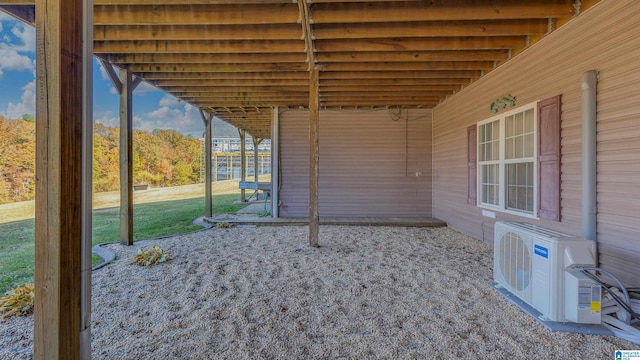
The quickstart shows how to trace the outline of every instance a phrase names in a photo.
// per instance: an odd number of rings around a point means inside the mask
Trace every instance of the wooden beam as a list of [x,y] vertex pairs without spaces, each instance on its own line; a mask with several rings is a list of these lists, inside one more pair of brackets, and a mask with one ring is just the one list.
[[[308,72],[304,71],[276,72],[252,73],[233,73],[223,72],[215,73],[211,72],[203,73],[198,72],[192,73],[180,73],[176,72],[156,73],[141,73],[140,75],[146,80],[171,80],[171,79],[183,81],[186,79],[194,80],[194,79],[199,81],[191,84],[200,85],[210,85],[205,81],[214,79],[219,80],[239,81],[243,80],[262,81],[266,79],[273,80],[302,80],[303,84],[308,84]],[[217,83],[219,81],[213,81],[213,83]]]
[[119,151],[120,164],[120,244],[129,246],[133,244],[133,137],[132,94],[135,87],[134,81],[128,69],[121,69],[119,79],[121,84],[120,101],[120,153]]
[[210,25],[205,23],[196,25],[99,25],[94,28],[94,40],[104,41],[123,40],[188,40],[300,40],[300,27],[297,23],[283,24],[269,24],[248,26],[244,25]]
[[508,59],[508,50],[437,50],[433,51],[392,51],[350,52],[320,53],[316,54],[316,60],[321,63],[338,62],[409,62],[413,61],[417,62],[430,61],[485,61],[504,60]]
[[301,88],[308,89],[308,79],[278,79],[274,78],[268,79],[263,79],[259,78],[255,79],[202,79],[198,81],[194,81],[187,78],[185,79],[152,80],[154,85],[160,87],[170,90],[176,89],[176,91],[186,91],[181,89],[193,89],[197,90],[221,88],[238,87],[287,87]]
[[[284,4],[291,3],[291,0],[190,0],[189,3],[198,4]],[[177,0],[135,0],[135,3],[139,5],[175,5]],[[132,1],[130,0],[97,0],[92,3],[95,5],[131,5]],[[10,4],[33,5],[35,4],[35,0],[4,0],[2,1]]]
[[323,94],[353,92],[353,93],[374,91],[377,92],[434,92],[438,92],[446,94],[451,94],[451,89],[455,88],[457,90],[461,87],[457,85],[377,85],[372,82],[367,85],[363,85],[325,86],[323,83],[320,87],[320,92]]
[[227,94],[232,93],[274,92],[279,93],[289,93],[296,94],[301,92],[306,93],[308,90],[308,85],[306,86],[230,86],[226,87],[220,86],[170,86],[160,87],[164,90],[178,96],[190,94],[208,94],[213,95],[217,93]]
[[348,79],[323,79],[321,83],[321,87],[361,86],[366,86],[370,87],[375,86],[379,87],[386,86],[427,86],[450,85],[454,85],[459,88],[462,85],[468,85],[470,82],[469,77],[443,77],[441,78],[397,78],[375,79],[360,78]]
[[[306,59],[305,54],[301,53],[264,53],[258,54],[254,53],[240,54],[212,54],[190,53],[145,53],[123,54],[107,54],[106,58],[109,62],[116,63],[143,63],[158,64],[169,63],[192,64],[209,63],[213,64],[218,63],[244,64],[265,63],[275,62],[284,63],[304,63]],[[493,56],[491,59],[497,58]]]
[[260,137],[253,136],[252,139],[254,149],[253,153],[254,161],[254,180],[257,184],[259,180],[258,163],[258,155],[259,155],[258,151],[258,147],[263,140],[264,139],[258,138]]
[[313,18],[315,24],[330,23],[346,23],[377,22],[382,23],[395,22],[479,20],[517,19],[530,18],[555,18],[572,17],[575,12],[572,0],[541,0],[516,2],[509,0],[492,1],[490,5],[485,1],[471,2],[464,0],[452,0],[439,2],[382,2],[369,4],[364,12],[362,4],[350,3],[315,4]]
[[309,107],[310,118],[309,123],[309,146],[310,151],[309,166],[309,245],[315,247],[319,247],[319,208],[318,204],[319,190],[319,92],[319,66],[314,66],[310,72]]
[[82,91],[83,133],[83,149],[82,160],[83,168],[82,175],[83,179],[82,198],[82,205],[83,209],[81,214],[82,222],[81,271],[81,318],[80,341],[80,359],[91,359],[91,338],[92,276],[93,230],[92,226],[93,220],[92,216],[93,202],[93,123],[94,119],[93,106],[93,14],[92,0],[83,0],[82,18],[83,26],[82,34],[83,50],[83,87]]
[[327,52],[381,51],[422,51],[445,50],[488,50],[511,49],[522,48],[526,46],[526,36],[492,36],[488,37],[446,37],[424,38],[360,39],[354,39],[349,41],[333,40],[315,40],[315,46],[318,53]]
[[82,308],[81,298],[82,278],[83,191],[85,187],[83,171],[83,62],[92,59],[84,59],[82,41],[84,11],[82,0],[38,0],[36,8],[36,63],[37,68],[36,175],[35,244],[35,304],[34,327],[34,359],[81,359]]
[[454,70],[450,71],[442,70],[436,71],[399,71],[377,72],[371,71],[367,72],[363,71],[356,71],[348,72],[344,71],[338,72],[332,72],[324,71],[320,74],[321,80],[330,79],[429,79],[456,78],[477,79],[482,75],[481,71],[471,70]]
[[205,140],[204,138],[205,146],[205,217],[212,217],[213,213],[212,212],[212,166],[211,162],[212,156],[212,128],[211,124],[212,120],[212,114],[206,114],[203,110],[199,110],[201,118],[205,126]]
[[177,64],[134,64],[127,66],[130,71],[136,73],[165,72],[173,72],[184,73],[193,72],[204,73],[208,72],[219,73],[234,73],[239,72],[243,73],[260,72],[279,72],[302,71],[306,69],[305,63],[264,63],[242,64],[223,63],[219,64]]
[[35,7],[33,4],[33,2],[29,5],[18,4],[14,5],[9,5],[11,1],[8,2],[3,0],[2,3],[4,5],[0,5],[0,11],[4,10],[3,11],[27,23],[31,24],[35,24]]
[[297,52],[304,53],[304,47],[302,42],[298,40],[205,40],[178,40],[174,41],[152,40],[116,40],[112,41],[94,41],[94,52],[97,54],[120,53],[191,53],[195,52],[200,53],[274,53]]
[[107,61],[101,58],[97,58],[101,63],[102,64],[105,71],[119,94],[122,92],[122,85],[119,79],[118,75],[113,67],[113,65]]
[[298,92],[293,91],[267,90],[236,91],[236,90],[231,89],[227,92],[214,92],[210,91],[204,92],[191,91],[183,92],[173,92],[172,94],[181,98],[191,99],[202,98],[239,98],[237,99],[252,98],[276,97],[281,98],[290,97],[294,98],[299,97],[306,97],[308,89]]
[[357,107],[381,107],[404,106],[414,106],[426,108],[432,108],[441,101],[429,100],[431,101],[423,100],[403,100],[403,99],[391,101],[391,100],[374,100],[365,100],[347,101],[343,100],[327,101],[322,101],[322,108],[339,108],[344,107],[348,108]]
[[270,4],[247,6],[243,4],[224,4],[213,6],[206,4],[153,5],[103,6],[100,11],[94,14],[94,25],[186,25],[193,24],[197,25],[206,24],[229,25],[237,24],[242,25],[289,23],[297,24],[298,18],[298,10],[295,4]]
[[358,62],[330,63],[324,64],[322,70],[327,72],[332,71],[345,71],[349,72],[354,71],[413,71],[436,70],[480,70],[487,71],[493,68],[495,62],[491,61],[436,61],[428,62]]
[[315,64],[315,50],[313,40],[313,30],[311,25],[310,12],[310,4],[307,4],[307,1],[298,1],[299,17],[302,28],[302,38],[305,43],[305,51],[307,55],[306,61],[308,66],[307,70],[311,70],[311,69]]
[[494,36],[543,34],[547,32],[548,21],[545,17],[537,19],[480,20],[460,21],[445,21],[382,23],[376,26],[366,23],[317,24],[314,28],[315,39],[347,39],[380,38],[435,37]]

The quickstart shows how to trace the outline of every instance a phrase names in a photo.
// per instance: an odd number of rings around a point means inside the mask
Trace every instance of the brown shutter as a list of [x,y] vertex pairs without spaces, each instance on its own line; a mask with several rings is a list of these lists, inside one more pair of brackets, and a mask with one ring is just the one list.
[[477,185],[476,159],[477,147],[477,125],[472,125],[467,128],[468,148],[468,165],[468,191],[467,202],[470,204],[477,204],[477,193],[476,189]]
[[547,219],[556,221],[560,221],[560,213],[561,209],[560,205],[561,155],[561,94],[554,97],[540,101],[538,105],[538,212],[538,216],[543,219]]

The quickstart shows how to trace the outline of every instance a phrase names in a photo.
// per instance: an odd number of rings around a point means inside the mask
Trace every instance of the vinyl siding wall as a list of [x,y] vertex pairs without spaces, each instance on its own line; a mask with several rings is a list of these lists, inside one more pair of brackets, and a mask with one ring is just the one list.
[[[603,0],[582,14],[507,63],[436,107],[433,114],[433,215],[465,233],[482,240],[493,242],[493,226],[496,219],[528,222],[574,235],[581,235],[581,78],[583,73],[594,68],[599,71],[597,103],[598,221],[599,260],[602,267],[612,270],[628,284],[640,287],[640,123],[640,1]],[[481,208],[467,204],[467,127],[492,116],[490,105],[494,100],[506,94],[517,96],[517,106],[562,94],[562,107],[561,222],[538,220],[496,212],[497,219],[482,216]]]
[[[323,217],[431,217],[431,110],[416,110],[402,111],[398,118],[388,111],[320,111],[319,214]],[[280,113],[280,160],[281,166],[280,217],[308,217],[309,161],[309,111],[297,110]]]

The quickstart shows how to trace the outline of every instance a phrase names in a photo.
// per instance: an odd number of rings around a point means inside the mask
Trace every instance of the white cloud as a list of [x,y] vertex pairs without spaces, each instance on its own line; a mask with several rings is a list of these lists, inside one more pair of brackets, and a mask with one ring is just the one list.
[[36,42],[36,35],[35,28],[19,22],[12,28],[11,32],[19,39],[21,44],[14,45],[17,51],[31,52],[35,52]]
[[35,95],[35,80],[30,82],[22,88],[23,92],[20,103],[14,104],[11,102],[8,103],[7,108],[5,112],[6,117],[11,118],[20,118],[26,114],[30,114],[35,115]]
[[35,29],[19,22],[8,16],[0,13],[0,33],[8,24],[14,24],[10,31],[16,37],[16,41],[6,32],[0,43],[0,77],[6,70],[12,70],[17,71],[28,70],[35,73],[35,64],[33,59],[28,56],[20,53],[27,52],[35,52]]
[[168,107],[174,106],[178,106],[180,102],[179,101],[176,97],[172,96],[173,95],[166,94],[160,101],[159,105],[162,106],[170,106]]
[[16,51],[12,49],[2,47],[3,44],[0,44],[0,77],[5,70],[28,70],[34,72],[35,68],[33,60],[27,56],[21,55]]

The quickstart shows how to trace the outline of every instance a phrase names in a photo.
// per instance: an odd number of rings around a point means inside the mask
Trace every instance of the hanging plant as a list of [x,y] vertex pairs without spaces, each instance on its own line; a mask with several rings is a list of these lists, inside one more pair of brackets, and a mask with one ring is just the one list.
[[497,99],[493,102],[491,104],[490,109],[492,113],[495,113],[503,109],[508,106],[511,107],[515,106],[516,98],[513,96],[509,94],[501,97]]

